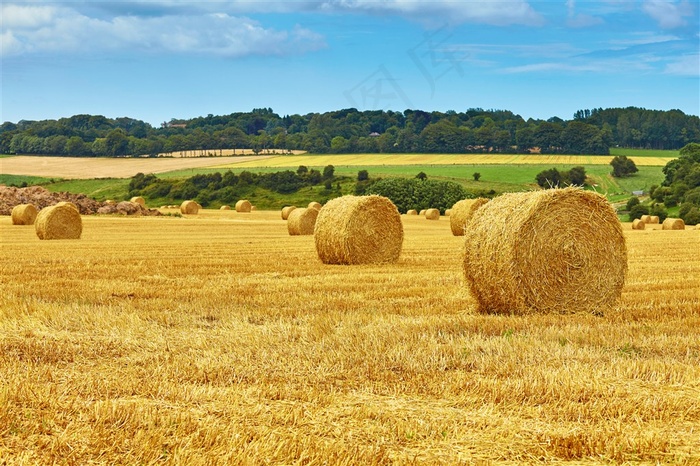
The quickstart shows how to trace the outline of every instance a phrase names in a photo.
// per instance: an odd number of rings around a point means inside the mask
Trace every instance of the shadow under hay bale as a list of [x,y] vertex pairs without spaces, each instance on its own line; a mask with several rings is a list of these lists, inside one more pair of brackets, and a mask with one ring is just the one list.
[[364,264],[396,262],[400,255],[403,242],[403,227],[398,209],[388,198],[376,195],[370,196],[344,196],[330,200],[319,213],[314,233],[316,249],[320,260],[326,264]]
[[478,198],[476,199],[466,199],[456,202],[450,210],[450,225],[453,236],[463,236],[465,233],[465,224],[478,209],[490,200],[486,198]]
[[299,208],[292,210],[288,217],[287,222],[288,231],[289,235],[313,235],[315,226],[319,212],[319,210],[312,208]]
[[247,200],[240,200],[236,202],[235,208],[236,212],[243,213],[247,213],[251,212],[252,207],[251,203]]
[[185,200],[180,206],[180,210],[182,214],[187,214],[192,215],[197,214],[199,210],[199,206],[195,201],[191,200]]
[[37,216],[38,212],[36,208],[33,204],[21,204],[14,206],[11,212],[12,225],[33,225]]
[[67,205],[54,205],[43,209],[38,213],[35,222],[35,228],[38,238],[42,240],[67,239],[79,239],[82,233],[82,219],[79,212],[74,208]]
[[525,314],[535,312],[573,313],[602,311],[614,305],[620,297],[627,270],[627,251],[621,225],[613,208],[605,198],[597,194],[575,188],[565,188],[502,195],[482,206],[466,224],[464,273],[471,293],[478,302],[479,311],[509,314]]

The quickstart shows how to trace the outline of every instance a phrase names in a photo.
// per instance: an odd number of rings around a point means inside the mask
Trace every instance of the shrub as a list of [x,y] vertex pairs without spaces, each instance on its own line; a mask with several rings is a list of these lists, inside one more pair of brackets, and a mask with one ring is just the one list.
[[632,196],[628,201],[626,205],[626,210],[629,211],[635,206],[640,204],[639,198],[635,196]]

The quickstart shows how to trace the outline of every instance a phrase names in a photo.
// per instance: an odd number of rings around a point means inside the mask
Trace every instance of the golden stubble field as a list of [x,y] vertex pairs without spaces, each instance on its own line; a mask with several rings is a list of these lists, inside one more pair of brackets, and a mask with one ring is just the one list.
[[380,266],[326,266],[317,259],[312,236],[289,237],[279,212],[208,212],[188,218],[85,217],[81,241],[38,241],[32,227],[11,226],[9,217],[0,217],[0,464],[274,464],[658,464],[698,464],[700,460],[700,235],[700,231],[625,230],[629,251],[629,275],[620,306],[602,315],[536,315],[521,317],[478,314],[464,284],[461,268],[463,237],[452,237],[446,217],[436,221],[404,216],[405,242],[399,263]]

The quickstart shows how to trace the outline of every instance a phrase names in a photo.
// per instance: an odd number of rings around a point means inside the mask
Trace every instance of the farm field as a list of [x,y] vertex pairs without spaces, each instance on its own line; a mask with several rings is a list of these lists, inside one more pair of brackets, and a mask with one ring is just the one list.
[[396,265],[328,266],[317,260],[312,236],[290,237],[278,211],[235,212],[206,210],[194,217],[83,217],[83,238],[76,241],[38,241],[33,227],[12,226],[9,217],[0,217],[0,460],[2,464],[530,464],[699,464],[700,456],[700,262],[700,231],[633,230],[624,224],[630,271],[619,306],[600,317],[586,314],[513,316],[477,314],[462,275],[462,237],[451,236],[448,217],[435,221],[403,216],[405,237],[402,256]]

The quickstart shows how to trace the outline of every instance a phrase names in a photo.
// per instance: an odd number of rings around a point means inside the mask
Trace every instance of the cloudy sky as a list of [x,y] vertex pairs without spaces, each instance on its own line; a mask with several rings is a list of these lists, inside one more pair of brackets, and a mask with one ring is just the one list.
[[2,72],[2,121],[53,119],[83,113],[132,117],[157,125],[170,119],[226,114],[268,106],[281,115],[328,111],[351,107],[363,110],[464,110],[475,107],[510,110],[526,118],[570,118],[577,109],[634,106],[661,110],[678,109],[697,116],[700,112],[700,3],[696,0],[423,1],[395,0],[261,1],[2,1],[0,19]]

